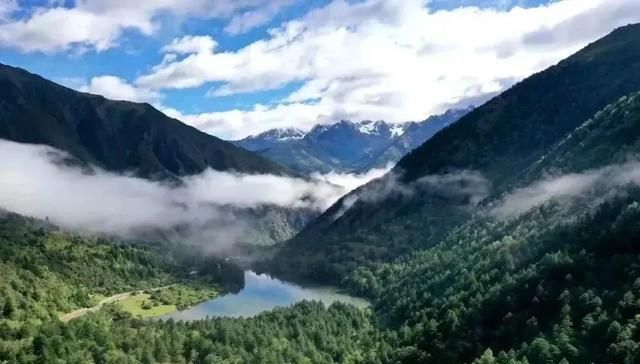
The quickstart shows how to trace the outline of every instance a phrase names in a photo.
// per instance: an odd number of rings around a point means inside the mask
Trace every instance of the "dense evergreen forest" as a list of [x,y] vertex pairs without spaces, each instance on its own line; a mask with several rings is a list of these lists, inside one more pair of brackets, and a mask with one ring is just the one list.
[[[112,239],[80,235],[63,231],[48,223],[3,212],[0,222],[0,363],[293,363],[357,363],[368,357],[374,357],[380,342],[369,311],[341,304],[326,308],[320,303],[302,303],[290,309],[280,309],[253,319],[221,319],[182,323],[141,320],[135,319],[115,305],[106,306],[99,311],[64,323],[59,318],[63,313],[94,305],[97,298],[134,290],[142,290],[179,283],[215,286],[225,290],[233,290],[242,285],[242,271],[221,261],[189,256],[177,260],[150,248],[136,246]],[[172,297],[159,295],[159,299],[171,301]],[[199,273],[195,277],[192,273],[195,268]]]
[[520,215],[496,219],[494,212],[499,205],[489,203],[467,223],[457,228],[437,246],[393,263],[358,269],[345,281],[354,289],[374,297],[380,319],[401,333],[401,340],[408,348],[404,362],[470,362],[476,359],[480,363],[636,363],[639,359],[637,316],[640,312],[640,260],[638,244],[640,237],[640,191],[637,178],[623,179],[619,188],[611,191],[611,182],[623,175],[637,173],[637,167],[627,161],[640,153],[640,94],[635,94],[609,106],[579,127],[533,166],[522,182],[534,181],[549,171],[565,176],[571,172],[588,172],[572,176],[591,176],[597,168],[627,162],[617,171],[604,169],[602,181],[595,181],[582,192],[569,199],[552,199]]
[[4,343],[2,358],[11,363],[167,363],[177,364],[184,363],[264,363],[269,364],[292,363],[359,363],[374,355],[378,345],[377,334],[372,326],[369,314],[354,307],[340,304],[333,305],[328,309],[321,304],[307,302],[285,309],[278,309],[251,319],[210,319],[186,323],[182,322],[161,322],[119,319],[115,313],[103,312],[67,323],[49,322],[31,333],[32,338],[23,348]]
[[[139,320],[112,306],[65,323],[58,319],[60,313],[93,304],[91,296],[171,284],[186,278],[191,267],[148,248],[60,231],[46,223],[8,214],[0,222],[0,363],[428,363],[519,364],[640,363],[640,355],[640,101],[640,26],[622,28],[548,71],[535,75],[448,128],[399,163],[407,174],[391,176],[355,192],[372,191],[388,195],[364,198],[343,212],[347,198],[329,210],[319,222],[290,243],[331,228],[343,233],[350,222],[355,229],[341,238],[337,232],[285,251],[290,264],[281,259],[261,268],[338,283],[374,302],[372,310],[337,304],[327,307],[315,302],[305,302],[247,319],[212,319],[190,322]],[[234,270],[207,262],[201,280],[226,287]],[[443,189],[424,175],[439,173],[449,188]],[[301,247],[315,248],[307,254],[298,254]]]

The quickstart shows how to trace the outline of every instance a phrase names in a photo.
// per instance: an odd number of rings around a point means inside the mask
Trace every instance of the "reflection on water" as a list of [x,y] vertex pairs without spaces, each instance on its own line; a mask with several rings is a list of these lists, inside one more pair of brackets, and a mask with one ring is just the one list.
[[211,317],[250,317],[262,312],[278,307],[287,306],[302,300],[315,300],[324,302],[327,306],[336,301],[352,304],[359,307],[367,307],[368,301],[341,293],[334,288],[304,287],[276,279],[266,275],[259,275],[251,271],[245,271],[245,287],[237,293],[225,295],[200,304],[185,310],[162,316],[161,319],[172,318],[176,320],[196,320]]

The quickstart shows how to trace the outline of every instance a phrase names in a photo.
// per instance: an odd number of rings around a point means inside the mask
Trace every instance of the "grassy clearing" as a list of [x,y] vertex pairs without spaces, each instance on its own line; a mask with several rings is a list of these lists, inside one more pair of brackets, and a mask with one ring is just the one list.
[[181,284],[177,284],[162,289],[151,291],[146,291],[133,294],[117,303],[118,307],[129,314],[134,317],[143,318],[157,317],[163,315],[192,306],[206,300],[216,297],[219,293],[216,288]]
[[132,295],[125,299],[117,303],[117,306],[134,317],[141,318],[149,318],[163,315],[177,311],[177,305],[167,305],[159,304],[155,301],[151,299],[149,294],[145,293],[140,293],[136,295]]

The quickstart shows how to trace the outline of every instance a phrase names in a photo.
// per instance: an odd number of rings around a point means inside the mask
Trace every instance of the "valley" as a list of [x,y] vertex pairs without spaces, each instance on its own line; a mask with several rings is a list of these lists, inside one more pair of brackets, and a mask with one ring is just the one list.
[[[594,0],[592,8],[573,0],[500,8],[486,7],[435,8],[440,2],[420,2],[413,11],[395,12],[401,3],[366,1],[314,5],[305,21],[267,30],[268,37],[287,35],[274,44],[260,40],[247,47],[251,58],[234,60],[239,52],[224,42],[240,33],[240,19],[220,30],[220,42],[204,35],[175,39],[159,49],[161,61],[131,82],[107,77],[69,88],[17,67],[0,64],[0,364],[629,364],[640,363],[640,23],[613,27],[601,38],[578,42],[566,27],[589,23],[589,34],[600,34],[584,17],[603,3]],[[393,30],[405,21],[416,31],[423,20],[446,15],[446,25],[459,17],[469,22],[481,13],[493,24],[506,15],[514,28],[523,13],[536,26],[513,37],[501,33],[490,58],[467,57],[485,67],[472,88],[471,63],[458,48],[454,59],[425,62],[424,54],[437,54],[462,41],[452,30],[449,38],[421,46],[415,57],[427,78],[403,57],[413,33]],[[377,51],[360,58],[328,58],[296,48],[294,52],[310,56],[286,68],[274,57],[258,57],[264,49],[278,52],[310,37],[309,28],[327,21],[343,24],[337,38],[326,38],[327,25],[319,27],[314,49],[347,42],[356,54],[370,44],[350,39],[361,26],[370,31],[382,29],[390,60],[375,60],[376,74],[363,67]],[[425,103],[440,111],[418,122],[355,121],[361,106],[392,117],[395,110]],[[205,90],[207,102],[245,105],[236,112],[185,113],[200,109],[191,94]],[[601,19],[635,20],[636,3],[622,1]],[[103,81],[118,86],[119,93],[135,101],[116,101],[93,93]],[[257,13],[251,4],[242,10],[243,28],[279,13]],[[163,7],[138,36],[147,37],[172,14]],[[533,21],[559,6],[571,22]],[[389,64],[414,71],[394,80],[383,77]],[[228,126],[230,142],[207,133],[222,125]],[[109,41],[89,56],[113,56]],[[546,65],[534,74],[514,68],[532,63]],[[299,128],[281,127],[281,118],[301,119]],[[560,40],[572,44],[554,53],[549,45]],[[279,88],[296,89],[287,96],[265,93]],[[304,69],[308,72],[287,79],[288,68]],[[186,1],[180,15],[187,19],[194,11]],[[237,67],[243,71],[240,81],[227,79]],[[313,78],[329,68],[333,79]],[[267,131],[234,138],[246,129]],[[0,4],[0,46],[5,15]],[[260,74],[274,64],[279,65],[276,74]],[[445,102],[432,101],[451,93],[458,95]],[[88,1],[81,13],[96,11]],[[158,82],[173,82],[170,93]],[[411,95],[399,91],[409,81]],[[512,67],[493,67],[507,59]],[[474,38],[473,51],[485,46]],[[44,5],[32,14],[48,14]],[[220,22],[226,15],[208,15]],[[539,53],[555,62],[542,62]],[[370,18],[382,10],[385,17]],[[348,74],[339,73],[347,62]]]

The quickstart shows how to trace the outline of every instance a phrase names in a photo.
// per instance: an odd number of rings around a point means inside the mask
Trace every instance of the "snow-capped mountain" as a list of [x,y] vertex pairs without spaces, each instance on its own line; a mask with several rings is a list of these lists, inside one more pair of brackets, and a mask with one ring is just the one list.
[[248,137],[242,140],[242,146],[246,149],[255,151],[269,148],[277,144],[302,139],[306,134],[306,132],[300,129],[294,128],[284,128],[282,129],[272,129],[258,135]]
[[324,124],[319,124],[313,127],[307,135],[317,136],[326,132],[330,132],[338,130],[348,130],[357,132],[364,135],[368,135],[374,137],[390,138],[394,135],[392,129],[402,127],[401,124],[390,124],[383,121],[368,121],[354,122],[346,120],[342,120],[337,123],[328,125]]
[[308,132],[293,128],[275,129],[234,142],[238,145],[267,157],[300,173],[309,174],[317,171],[321,172],[336,171],[342,172],[361,171],[395,162],[407,153],[431,137],[438,131],[456,121],[473,108],[450,110],[441,115],[432,116],[423,121],[393,124],[382,121],[367,121],[355,122],[343,120],[333,124],[318,124]]

